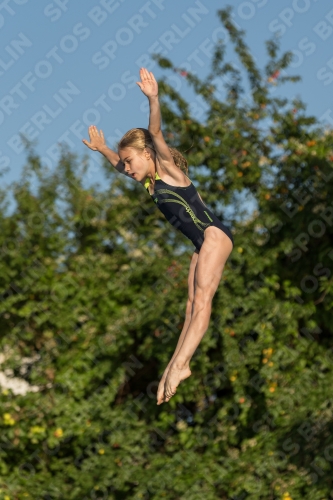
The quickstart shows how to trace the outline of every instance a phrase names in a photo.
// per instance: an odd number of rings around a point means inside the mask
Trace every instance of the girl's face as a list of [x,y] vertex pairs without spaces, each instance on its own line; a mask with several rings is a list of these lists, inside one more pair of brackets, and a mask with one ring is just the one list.
[[151,169],[153,163],[150,149],[146,148],[143,152],[131,147],[127,147],[118,151],[119,156],[124,165],[125,172],[134,179],[139,182],[144,182],[147,176]]

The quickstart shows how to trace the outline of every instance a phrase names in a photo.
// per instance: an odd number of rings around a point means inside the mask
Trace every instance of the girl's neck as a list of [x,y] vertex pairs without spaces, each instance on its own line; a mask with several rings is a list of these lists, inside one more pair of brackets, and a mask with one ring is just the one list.
[[157,170],[156,161],[158,161],[156,157],[154,159],[152,158],[151,157],[152,163],[150,170],[147,174],[146,176],[141,183],[144,185],[147,179],[149,179],[150,183],[151,181],[154,182],[156,177]]

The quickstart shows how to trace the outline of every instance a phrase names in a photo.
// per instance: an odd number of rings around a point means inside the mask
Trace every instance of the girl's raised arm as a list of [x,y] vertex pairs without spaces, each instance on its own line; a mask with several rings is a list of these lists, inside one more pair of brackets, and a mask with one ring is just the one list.
[[88,130],[90,139],[90,143],[84,139],[82,141],[85,145],[94,151],[98,151],[105,156],[110,163],[115,167],[117,171],[126,175],[127,175],[124,170],[124,165],[121,161],[119,155],[108,147],[106,144],[103,132],[101,129],[99,133],[96,126],[90,126]]
[[141,82],[136,82],[139,86],[142,92],[148,97],[150,109],[149,124],[148,129],[152,137],[157,157],[162,168],[171,176],[178,180],[180,170],[175,164],[169,148],[164,139],[161,129],[161,118],[160,107],[158,97],[158,85],[152,72],[148,72],[146,68],[140,68],[140,74]]

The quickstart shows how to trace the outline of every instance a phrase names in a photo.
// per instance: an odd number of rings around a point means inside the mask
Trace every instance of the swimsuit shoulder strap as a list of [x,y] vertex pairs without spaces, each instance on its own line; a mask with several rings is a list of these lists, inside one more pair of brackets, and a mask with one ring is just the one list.
[[[147,178],[144,185],[146,189],[147,189],[150,183],[150,181],[148,177]],[[158,174],[156,170],[155,175],[155,180],[162,180]]]

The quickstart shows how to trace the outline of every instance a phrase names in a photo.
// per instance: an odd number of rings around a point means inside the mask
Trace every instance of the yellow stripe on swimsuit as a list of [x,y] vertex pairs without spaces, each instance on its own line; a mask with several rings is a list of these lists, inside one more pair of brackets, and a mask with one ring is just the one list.
[[[193,183],[188,186],[183,187],[170,185],[163,181],[156,171],[155,178],[154,194],[151,197],[170,224],[180,231],[193,242],[197,250],[200,250],[204,240],[204,232],[207,227],[212,226],[217,227],[227,234],[233,244],[233,236],[229,228],[224,225],[218,218],[201,200]],[[148,188],[151,180],[147,178],[144,185],[150,195]]]

